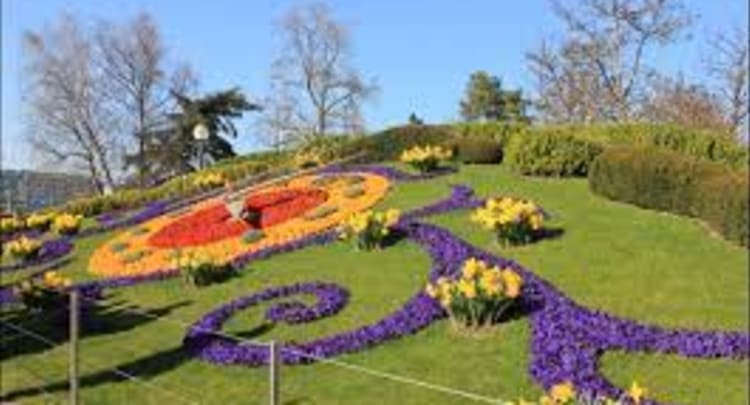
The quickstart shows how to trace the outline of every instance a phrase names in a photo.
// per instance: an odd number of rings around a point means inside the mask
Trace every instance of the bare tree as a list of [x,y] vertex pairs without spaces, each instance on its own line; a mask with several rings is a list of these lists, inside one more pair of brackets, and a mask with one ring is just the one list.
[[360,105],[375,94],[377,87],[373,82],[365,82],[351,65],[352,54],[350,36],[347,27],[333,19],[329,8],[319,3],[310,6],[291,9],[282,19],[279,28],[284,44],[279,56],[272,64],[272,96],[266,99],[264,126],[279,145],[289,140],[307,140],[338,132],[360,130],[362,123]]
[[99,23],[95,36],[97,54],[95,60],[102,72],[108,79],[103,83],[106,87],[102,89],[115,104],[124,119],[125,129],[136,141],[136,149],[133,159],[127,159],[126,164],[135,162],[140,183],[143,184],[150,171],[145,152],[147,136],[160,126],[164,125],[167,113],[174,103],[171,95],[172,91],[183,94],[195,84],[194,76],[188,65],[182,64],[172,73],[167,72],[166,51],[155,21],[147,13],[141,13],[127,23],[118,25],[105,21]]
[[580,0],[571,5],[556,0],[552,2],[554,12],[564,23],[566,31],[561,43],[555,46],[543,42],[539,48],[526,54],[530,69],[537,79],[539,103],[538,107],[547,119],[601,120],[622,121],[632,119],[634,111],[644,95],[645,77],[647,71],[646,58],[649,49],[655,46],[663,46],[676,40],[681,32],[690,22],[691,18],[678,0]]
[[672,123],[691,128],[706,129],[718,134],[731,134],[731,125],[725,116],[722,104],[718,97],[703,86],[687,83],[681,75],[677,79],[673,79],[661,76],[654,78],[649,97],[643,108],[643,117],[651,121]]
[[37,151],[58,162],[72,168],[85,168],[97,189],[102,192],[113,187],[112,162],[117,160],[114,133],[118,123],[112,112],[110,102],[99,89],[104,78],[92,63],[93,57],[92,46],[77,20],[68,15],[63,15],[55,25],[39,33],[27,32],[24,39],[26,63],[25,70],[27,81],[24,93],[24,99],[28,115],[28,138]]
[[731,31],[719,33],[713,36],[710,41],[710,51],[706,58],[707,72],[717,81],[717,93],[721,96],[732,133],[740,135],[743,129],[747,130],[748,108],[748,87],[749,83],[748,76],[749,64],[748,33],[746,29],[735,26]]

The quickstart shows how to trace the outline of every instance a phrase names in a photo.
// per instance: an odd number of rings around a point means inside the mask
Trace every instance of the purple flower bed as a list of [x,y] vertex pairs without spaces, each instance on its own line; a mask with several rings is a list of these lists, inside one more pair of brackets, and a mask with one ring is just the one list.
[[[320,282],[308,282],[269,288],[248,296],[237,299],[210,312],[190,327],[183,343],[184,347],[197,356],[205,360],[221,364],[245,364],[260,365],[268,362],[268,350],[265,345],[241,344],[235,340],[215,334],[228,319],[236,312],[269,300],[301,294],[315,295],[317,301],[315,305],[308,306],[298,301],[284,302],[273,306],[266,311],[266,319],[273,322],[283,322],[292,324],[309,322],[338,313],[346,304],[349,294],[345,289],[335,284]],[[297,362],[306,360],[300,356],[290,356],[289,350],[297,346],[287,343],[280,356],[286,361],[293,359]]]
[[8,265],[0,266],[0,273],[4,273],[18,271],[32,267],[47,264],[54,262],[70,253],[73,249],[73,244],[66,238],[60,238],[58,239],[45,241],[42,245],[39,255],[33,259]]
[[123,215],[123,211],[118,210],[116,211],[112,211],[103,213],[95,217],[96,221],[102,225],[108,226],[117,221],[121,219]]
[[453,167],[444,167],[431,172],[418,174],[407,173],[392,167],[387,166],[365,165],[349,165],[345,166],[337,165],[332,165],[324,168],[317,173],[324,174],[333,174],[357,172],[363,172],[370,173],[382,176],[394,181],[418,181],[430,179],[444,175],[456,173],[457,169]]
[[402,222],[439,214],[461,209],[471,209],[484,205],[484,199],[474,197],[474,190],[467,186],[463,185],[453,185],[451,195],[444,199],[420,208],[409,211],[402,216]]

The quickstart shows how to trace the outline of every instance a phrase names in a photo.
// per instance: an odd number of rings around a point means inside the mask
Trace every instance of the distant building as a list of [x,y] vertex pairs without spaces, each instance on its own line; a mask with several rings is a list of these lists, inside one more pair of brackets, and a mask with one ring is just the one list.
[[2,212],[20,212],[31,211],[50,206],[58,205],[78,196],[92,195],[94,190],[88,178],[84,176],[59,173],[52,173],[21,170],[2,170],[0,174],[0,185],[2,189]]

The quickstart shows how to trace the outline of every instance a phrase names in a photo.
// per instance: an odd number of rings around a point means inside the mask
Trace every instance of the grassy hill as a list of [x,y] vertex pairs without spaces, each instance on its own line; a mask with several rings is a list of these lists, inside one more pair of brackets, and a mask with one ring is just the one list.
[[[589,192],[586,179],[541,179],[520,177],[499,166],[462,166],[458,173],[429,181],[396,184],[380,207],[416,208],[448,195],[451,183],[473,186],[480,196],[509,195],[534,199],[551,214],[550,226],[562,230],[558,236],[525,247],[502,249],[492,242],[492,236],[469,222],[467,211],[449,213],[428,219],[482,248],[514,259],[547,280],[581,304],[645,322],[679,328],[743,330],[748,329],[748,251],[713,236],[697,221],[608,201]],[[338,315],[300,326],[279,326],[266,331],[260,323],[265,307],[249,309],[233,317],[223,331],[251,338],[303,341],[333,334],[382,318],[425,285],[430,258],[415,245],[404,240],[380,252],[356,253],[343,243],[305,249],[250,264],[241,276],[223,284],[195,291],[178,279],[117,290],[108,299],[104,317],[94,317],[95,329],[86,331],[82,343],[83,402],[88,403],[183,403],[262,403],[267,401],[267,370],[260,368],[220,367],[191,359],[179,348],[187,327],[206,312],[232,299],[269,286],[312,280],[331,281],[347,287],[352,295],[349,303]],[[504,400],[538,397],[541,391],[528,375],[530,326],[524,318],[503,324],[488,334],[474,338],[456,332],[443,320],[416,334],[356,354],[337,357],[336,360]],[[748,361],[690,360],[663,355],[607,353],[601,363],[606,376],[623,387],[636,378],[658,400],[688,404],[744,404],[748,402]],[[467,403],[467,399],[365,374],[326,363],[281,368],[282,403],[297,404]],[[50,348],[3,330],[1,388],[8,399],[29,403],[63,402],[66,394],[67,349],[62,331],[44,325],[40,319],[6,312],[2,319],[19,322],[46,336],[57,336]],[[89,252],[112,236],[107,234],[79,241],[73,260],[62,271],[78,280],[91,277],[85,272]],[[111,372],[113,366],[146,380],[148,384],[131,381]],[[133,313],[149,310],[150,318]]]

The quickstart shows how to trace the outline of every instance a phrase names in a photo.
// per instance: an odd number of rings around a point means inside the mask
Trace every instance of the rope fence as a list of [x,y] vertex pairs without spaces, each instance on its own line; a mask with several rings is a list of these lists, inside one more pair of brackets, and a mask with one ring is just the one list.
[[[235,341],[242,344],[249,344],[267,347],[270,353],[274,353],[273,359],[268,366],[269,378],[269,403],[276,405],[281,403],[279,399],[283,394],[279,389],[282,374],[280,370],[284,366],[279,362],[281,352],[293,353],[317,363],[334,366],[351,373],[390,381],[432,391],[437,393],[475,402],[498,404],[503,402],[498,399],[488,396],[392,373],[338,360],[324,358],[282,346],[274,341],[263,341],[221,331],[209,331],[214,335]],[[139,377],[118,367],[105,366],[100,363],[86,359],[84,355],[79,357],[81,364],[93,368],[108,370],[119,376],[183,403],[196,404],[204,402],[195,400],[195,393],[181,387],[167,388],[162,384],[158,384]],[[117,310],[127,313],[185,328],[191,327],[192,323],[172,316],[158,315],[131,307],[121,307]],[[56,342],[38,333],[26,328],[0,319],[0,325],[15,332],[19,335],[27,337],[44,344],[50,348],[58,346],[61,342]],[[80,298],[96,303],[91,299],[81,295]]]

